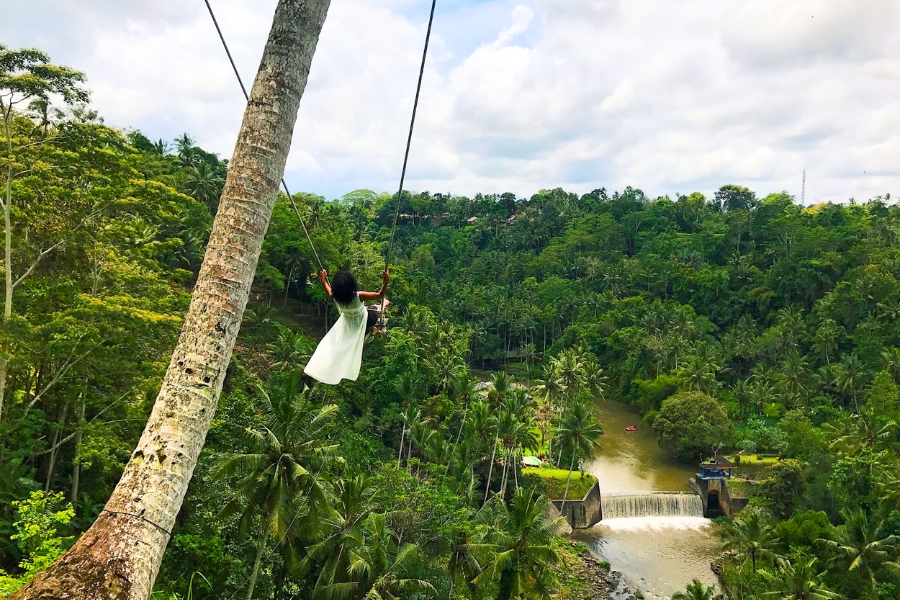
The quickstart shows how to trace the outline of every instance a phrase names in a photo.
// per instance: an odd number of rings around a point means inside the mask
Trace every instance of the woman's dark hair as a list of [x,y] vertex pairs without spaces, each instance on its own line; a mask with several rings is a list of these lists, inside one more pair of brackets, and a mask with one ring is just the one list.
[[340,271],[335,275],[331,284],[332,295],[336,302],[344,306],[350,305],[358,291],[358,285],[354,275],[347,271]]

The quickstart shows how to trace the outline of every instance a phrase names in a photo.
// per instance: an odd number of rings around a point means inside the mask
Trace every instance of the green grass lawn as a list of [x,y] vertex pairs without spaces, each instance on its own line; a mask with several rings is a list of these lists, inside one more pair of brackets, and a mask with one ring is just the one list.
[[736,479],[728,480],[728,486],[730,493],[733,497],[748,498],[752,496],[753,494],[754,487],[748,483],[748,482]]
[[754,454],[742,454],[740,457],[740,463],[736,461],[737,456],[725,456],[726,459],[737,465],[736,475],[743,477],[748,477],[755,480],[765,479],[768,475],[769,469],[779,463],[779,459],[775,456]]
[[742,454],[740,457],[740,463],[735,462],[736,456],[726,456],[725,458],[735,464],[761,464],[770,465],[770,466],[779,462],[777,457],[773,456],[754,454]]
[[[569,470],[559,469],[550,469],[534,467],[527,467],[522,469],[523,474],[540,476],[546,487],[549,498],[553,500],[562,500],[565,491],[566,479],[569,474]],[[567,500],[581,500],[594,484],[596,480],[594,476],[585,473],[583,477],[579,471],[572,471]]]

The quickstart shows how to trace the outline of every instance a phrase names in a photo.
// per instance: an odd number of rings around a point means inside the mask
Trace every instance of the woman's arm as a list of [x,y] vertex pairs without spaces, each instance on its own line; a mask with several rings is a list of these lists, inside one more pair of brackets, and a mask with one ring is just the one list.
[[359,297],[361,301],[381,300],[386,295],[389,279],[389,270],[383,270],[383,283],[381,289],[377,292],[365,292],[363,291],[359,292]]
[[320,273],[320,279],[327,294],[329,299],[333,298],[332,297],[332,292],[331,287],[327,279],[327,271],[323,269]]

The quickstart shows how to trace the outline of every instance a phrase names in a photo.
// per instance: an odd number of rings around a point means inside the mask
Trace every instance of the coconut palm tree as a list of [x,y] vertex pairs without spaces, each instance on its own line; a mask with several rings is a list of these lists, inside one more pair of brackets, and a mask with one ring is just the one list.
[[835,563],[845,567],[849,571],[858,571],[863,579],[870,584],[873,592],[876,584],[875,573],[879,567],[890,560],[897,547],[900,537],[893,535],[881,537],[882,523],[877,521],[871,521],[863,510],[850,511],[845,509],[841,514],[845,523],[836,529],[834,539],[823,539],[819,541],[833,553]]
[[[255,520],[259,518],[255,559],[247,592],[248,600],[252,597],[264,550],[270,536],[289,543],[292,536],[296,536],[301,528],[317,520],[312,515],[326,511],[327,501],[321,477],[323,472],[338,459],[332,451],[337,447],[326,438],[333,427],[337,405],[317,407],[311,402],[308,391],[302,391],[302,381],[299,373],[294,372],[287,376],[280,387],[269,390],[259,386],[263,423],[260,428],[246,430],[252,441],[252,452],[223,456],[212,471],[215,478],[222,479],[236,477],[235,494],[223,510],[222,518],[239,513],[238,532],[245,535],[252,528]],[[297,519],[297,506],[306,503],[307,517]]]
[[580,348],[570,348],[562,352],[556,357],[551,360],[551,368],[556,378],[565,388],[565,397],[568,401],[575,397],[585,386],[585,364],[583,354]]
[[482,570],[481,565],[477,558],[475,550],[476,546],[470,542],[468,534],[464,531],[458,531],[450,549],[447,569],[454,585],[461,584],[466,585],[472,598],[478,597],[476,592],[477,586],[473,581]]
[[[459,445],[464,430],[466,426],[469,412],[469,404],[471,400],[476,394],[475,381],[469,377],[467,371],[463,368],[458,371],[452,382],[453,391],[457,401],[462,400],[464,404],[462,417],[454,444],[454,448]],[[445,474],[449,471],[452,461],[448,459]]]
[[897,423],[890,421],[882,425],[871,408],[867,407],[860,411],[859,415],[853,418],[847,418],[838,426],[828,423],[823,424],[823,428],[832,435],[831,448],[842,454],[852,454],[861,449],[877,452],[884,450],[891,446],[894,442]]
[[189,162],[190,152],[193,148],[195,144],[195,140],[187,133],[184,133],[175,139],[175,144],[178,156],[181,159],[183,163]]
[[160,156],[164,156],[168,155],[170,150],[170,146],[168,142],[164,139],[160,139],[153,143],[154,152]]
[[206,205],[214,215],[215,214],[219,197],[221,193],[224,182],[217,174],[213,168],[206,162],[201,162],[190,167],[187,171],[187,175],[184,184],[184,188],[187,193],[196,200]]
[[534,419],[526,413],[519,412],[518,406],[507,401],[501,405],[498,420],[498,437],[504,453],[504,466],[500,492],[501,498],[505,496],[509,476],[511,469],[517,482],[518,452],[519,448],[533,450],[539,447],[539,441],[534,428]]
[[310,355],[312,348],[304,335],[300,333],[295,332],[284,326],[278,324],[278,336],[276,340],[266,346],[272,360],[275,368],[279,370],[287,370],[293,368],[298,364],[304,362]]
[[253,309],[247,309],[244,314],[243,318],[243,322],[248,329],[259,330],[274,323],[273,319],[274,311],[270,306],[261,305]]
[[53,107],[48,98],[39,97],[29,103],[27,114],[35,123],[32,131],[32,135],[36,134],[42,137],[46,138],[59,120],[64,117],[64,113],[60,110]]
[[825,358],[826,364],[830,365],[830,355],[837,350],[837,340],[840,333],[840,329],[835,321],[831,319],[825,319],[816,331],[813,343],[816,348]]
[[694,579],[686,588],[684,591],[677,592],[672,596],[672,600],[712,600],[715,594],[714,588],[709,586],[704,585],[701,581]]
[[425,450],[430,447],[431,438],[438,435],[434,428],[429,422],[430,419],[418,420],[412,422],[409,427],[408,459],[412,457],[413,447],[418,449],[420,454],[424,454]]
[[476,396],[477,392],[476,387],[477,381],[469,375],[468,371],[463,367],[457,366],[454,370],[450,382],[450,388],[457,401],[462,400],[464,406],[468,406],[470,401]]
[[[77,594],[73,590],[95,585],[109,591],[109,597],[139,599],[149,598],[170,536],[161,533],[173,529],[215,412],[244,312],[290,144],[299,105],[329,4],[328,0],[279,0],[235,147],[224,192],[180,336],[143,433],[106,506],[93,525],[59,561],[36,577],[18,596],[27,599]],[[77,100],[79,95],[61,85],[71,70],[59,67],[53,75],[59,82],[55,90]],[[0,389],[4,382],[5,363],[0,363]],[[35,78],[27,78],[28,85],[35,85]],[[266,144],[257,143],[264,136]]]
[[493,388],[495,398],[497,402],[502,402],[511,389],[512,383],[511,377],[504,371],[494,371],[491,376],[491,381]]
[[495,461],[498,444],[498,438],[500,430],[499,414],[493,414],[490,418],[489,424],[493,426],[490,433],[489,440],[491,451],[491,457],[489,463],[489,469],[485,485],[485,492],[483,504],[487,502],[491,487],[492,472]]
[[469,377],[464,367],[452,353],[444,351],[438,354],[436,359],[432,361],[432,365],[437,373],[440,391],[445,391],[453,388],[458,379],[465,379]]
[[325,518],[325,532],[322,539],[308,549],[309,554],[316,559],[324,559],[316,583],[316,589],[321,589],[326,585],[348,581],[353,541],[357,538],[359,528],[371,512],[376,488],[372,479],[364,475],[359,475],[350,479],[339,479],[333,485],[333,501],[329,516]]
[[489,525],[488,533],[477,550],[483,557],[484,569],[473,581],[480,586],[490,581],[499,581],[497,600],[506,600],[521,596],[527,592],[550,587],[555,579],[553,567],[560,559],[551,544],[552,532],[557,523],[548,522],[544,517],[544,511],[548,501],[546,497],[538,494],[532,488],[519,488],[515,493],[510,508],[498,497],[480,510],[478,518],[482,523]]
[[840,598],[839,594],[828,589],[822,581],[822,575],[816,569],[817,558],[808,559],[800,558],[793,562],[782,557],[777,557],[775,571],[760,570],[768,584],[769,590],[760,594],[764,598],[770,598],[776,600],[831,600]]
[[537,407],[534,398],[523,388],[515,388],[508,394],[504,403],[508,409],[521,416],[529,415],[533,414]]
[[478,400],[472,403],[469,410],[469,416],[466,423],[465,432],[465,439],[469,442],[473,455],[480,458],[491,450],[490,439],[496,435],[496,423],[494,418],[494,414],[487,402]]
[[836,375],[835,384],[840,391],[844,393],[850,393],[854,402],[854,406],[858,406],[858,393],[863,384],[865,378],[866,372],[861,360],[856,355],[850,355],[843,361],[839,363]]
[[[548,418],[551,418],[555,411],[560,399],[564,397],[566,389],[559,379],[553,376],[552,372],[548,372],[547,377],[543,380],[535,380],[534,385],[531,389],[531,396],[542,401]],[[548,444],[548,453],[552,455],[553,447],[553,431],[551,428]]]
[[459,497],[465,499],[467,504],[471,504],[473,499],[478,480],[475,474],[474,468],[472,444],[468,439],[464,439],[453,450],[450,457],[448,474],[450,478],[449,483]]
[[530,342],[525,344],[521,352],[521,355],[526,364],[529,368],[533,366],[538,354],[535,345]]
[[539,432],[533,410],[529,405],[530,399],[527,395],[521,394],[524,403],[512,404],[512,398],[507,399],[511,409],[516,408],[518,417],[519,425],[516,431],[516,438],[514,447],[512,448],[511,463],[515,479],[516,489],[519,485],[518,480],[518,473],[522,451],[537,452],[540,447],[540,441]]
[[892,347],[884,350],[881,355],[884,363],[884,367],[890,374],[895,381],[900,377],[900,348],[896,347]]
[[414,423],[419,421],[421,417],[421,412],[411,404],[416,392],[417,382],[413,374],[407,372],[402,375],[397,385],[397,390],[407,407],[401,412],[402,426],[400,445],[398,456],[398,467],[402,461],[405,437],[410,426]]
[[404,437],[406,437],[407,447],[406,445],[407,455],[407,459],[411,456],[412,450],[412,438],[411,440],[412,427],[420,422],[422,417],[421,410],[414,406],[408,406],[401,414],[401,418],[403,422],[403,426],[398,457],[398,467],[402,463],[404,447]]
[[544,379],[536,379],[531,389],[531,395],[542,400],[549,406],[555,405],[559,400],[563,398],[567,388],[560,379],[553,376],[552,372]]
[[503,454],[502,458],[503,462],[503,470],[501,478],[500,496],[504,497],[506,489],[506,485],[510,462],[510,456],[511,450],[516,444],[519,437],[519,431],[520,423],[513,412],[501,407],[497,420],[497,434]]
[[796,350],[792,350],[785,358],[782,364],[782,369],[777,377],[779,382],[792,398],[798,398],[802,401],[805,401],[808,391],[804,385],[808,372],[808,363],[805,358]]
[[308,205],[307,207],[308,221],[310,224],[310,228],[318,228],[320,224],[320,221],[326,210],[324,199],[318,196],[311,195],[306,201]]
[[587,388],[596,396],[605,400],[605,391],[608,386],[607,379],[603,369],[594,360],[588,360],[585,364],[585,376],[584,381]]
[[603,430],[589,410],[582,403],[576,403],[569,412],[559,429],[558,434],[560,449],[560,454],[567,452],[570,454],[570,463],[561,510],[564,510],[572,473],[576,460],[581,461],[592,458],[598,447],[598,437],[603,434]]
[[436,464],[443,464],[447,466],[445,474],[449,468],[450,459],[452,455],[452,450],[453,446],[443,438],[441,434],[435,432],[428,436],[424,450],[424,452],[429,461]]
[[677,372],[680,383],[687,389],[700,391],[709,394],[713,393],[717,387],[716,376],[718,365],[711,364],[699,356],[692,356]]
[[179,265],[194,273],[199,272],[206,244],[205,240],[200,236],[186,228],[179,233],[179,237],[182,242],[181,247],[176,250],[174,258],[177,260]]
[[436,594],[434,587],[428,582],[411,577],[413,565],[417,558],[418,548],[415,544],[400,544],[397,534],[389,528],[384,514],[371,514],[362,524],[360,528],[348,536],[350,551],[350,561],[348,569],[348,581],[326,583],[317,589],[324,598],[331,600],[347,600],[353,598],[365,598],[369,600],[392,600],[418,593]]
[[717,535],[721,538],[724,550],[735,551],[751,560],[753,572],[757,571],[757,561],[761,559],[768,560],[774,556],[774,548],[778,539],[774,532],[769,517],[762,511],[758,509],[748,509],[739,514],[736,519],[725,521],[717,531]]

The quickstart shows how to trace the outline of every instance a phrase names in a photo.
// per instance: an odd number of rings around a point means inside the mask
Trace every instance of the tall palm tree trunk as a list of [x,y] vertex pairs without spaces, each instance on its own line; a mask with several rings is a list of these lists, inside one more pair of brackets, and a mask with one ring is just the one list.
[[501,571],[496,599],[497,600],[509,600],[512,596],[512,592],[515,575],[515,568],[506,568]]
[[489,467],[489,471],[486,483],[486,488],[485,495],[483,503],[486,503],[488,498],[491,485],[492,472],[496,455],[497,441],[495,437],[494,445],[491,458]]
[[[451,454],[455,451],[459,444],[461,437],[462,432],[464,428],[466,420],[468,408],[468,399],[465,404],[464,413],[461,422],[459,430]],[[448,457],[447,464],[445,470],[444,477],[446,477],[449,471],[450,466],[452,459]]]
[[285,288],[285,293],[282,306],[282,311],[286,306],[289,295],[289,293],[294,272],[294,266],[292,265],[290,269]]
[[[9,161],[7,172],[5,195],[5,199],[3,203],[4,233],[4,268],[5,274],[4,305],[2,323],[5,328],[12,315],[13,285],[11,254],[12,254],[11,207],[12,197],[11,184],[13,176],[11,135],[10,128],[11,104],[4,114],[5,133],[7,142],[7,157]],[[9,365],[8,357],[9,349],[8,344],[4,343],[4,348],[0,348],[0,422],[2,422],[3,409]]]
[[510,453],[508,448],[504,448],[504,466],[502,479],[501,484],[500,496],[505,502],[509,471]]
[[398,457],[398,467],[402,466],[402,457],[403,453],[404,441],[406,430],[406,424],[404,423],[402,430],[400,443],[400,447]]
[[575,452],[573,450],[572,458],[570,462],[570,467],[566,482],[565,490],[560,512],[562,514],[564,510],[569,488],[572,472],[574,465],[575,456]]
[[246,596],[247,600],[252,600],[255,587],[260,567],[263,554],[266,547],[266,543],[268,538],[269,530],[264,523],[260,523],[260,532],[257,543],[257,550],[255,559],[248,586],[247,594]]
[[53,441],[51,445],[52,450],[50,454],[46,480],[44,486],[44,491],[47,492],[51,491],[57,461],[59,453],[59,448],[60,444],[57,443],[62,434],[62,431],[65,426],[69,403],[67,401],[63,407],[58,424],[53,436]]
[[301,97],[330,0],[279,0],[260,66],[245,113],[207,249],[181,334],[143,435],[105,509],[84,536],[63,557],[11,598],[15,600],[58,600],[78,598],[97,600],[147,600],[215,411],[248,297],[253,277],[287,157]]
[[79,409],[77,429],[74,440],[74,445],[72,481],[70,500],[72,502],[77,502],[79,490],[80,476],[80,463],[78,456],[82,441],[85,422],[85,418],[86,400],[84,396],[84,392],[79,393]]
[[514,477],[516,490],[520,489],[517,476],[518,467],[519,463],[518,450],[516,449],[513,453],[513,462],[512,466]]

